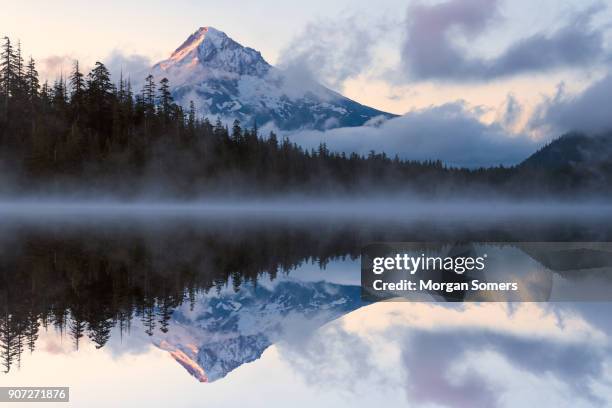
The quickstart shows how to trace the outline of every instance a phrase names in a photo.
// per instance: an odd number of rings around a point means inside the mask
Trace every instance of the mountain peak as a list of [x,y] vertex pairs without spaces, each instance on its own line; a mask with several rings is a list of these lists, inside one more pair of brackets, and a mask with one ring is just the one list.
[[188,106],[192,100],[200,115],[218,116],[228,121],[238,119],[244,123],[271,123],[284,131],[303,128],[326,129],[345,126],[359,126],[376,117],[392,117],[393,115],[362,105],[324,87],[313,81],[304,81],[302,77],[271,66],[257,50],[242,45],[218,29],[204,25],[191,34],[168,58],[154,65],[151,72],[158,80],[165,77],[170,81],[174,98],[181,106]]
[[213,43],[219,43],[223,39],[228,37],[225,33],[212,27],[201,27],[188,37],[184,43],[173,52],[170,58],[172,60],[178,61],[182,60],[199,47],[206,40],[207,40]]
[[171,54],[170,58],[158,64],[161,69],[165,71],[177,66],[182,67],[186,66],[207,68],[212,70],[242,75],[260,75],[266,72],[270,67],[258,51],[243,46],[229,37],[223,32],[213,27],[203,26],[194,32]]

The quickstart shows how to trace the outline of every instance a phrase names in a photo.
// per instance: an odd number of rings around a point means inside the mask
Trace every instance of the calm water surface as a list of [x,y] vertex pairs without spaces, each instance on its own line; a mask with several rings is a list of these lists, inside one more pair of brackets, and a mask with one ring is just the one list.
[[[360,247],[379,241],[500,242],[559,241],[612,241],[612,218],[602,212],[585,210],[576,218],[576,211],[489,213],[484,209],[455,213],[444,210],[385,214],[343,211],[340,206],[336,212],[246,211],[209,210],[205,212],[150,209],[115,210],[103,213],[98,210],[53,209],[40,212],[24,207],[4,212],[0,227],[0,359],[0,386],[71,386],[71,406],[282,407],[343,406],[434,407],[612,406],[611,303],[418,303],[396,302],[366,303],[360,299]],[[523,251],[519,258],[527,262],[541,262]]]

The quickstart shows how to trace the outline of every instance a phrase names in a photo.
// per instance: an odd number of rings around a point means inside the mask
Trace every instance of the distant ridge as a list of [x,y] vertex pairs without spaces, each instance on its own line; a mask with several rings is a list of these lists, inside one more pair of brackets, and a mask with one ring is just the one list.
[[562,136],[543,147],[526,159],[518,166],[514,177],[515,183],[530,186],[540,193],[553,192],[564,192],[571,194],[609,195],[612,191],[612,132],[590,136],[579,132],[572,132]]
[[521,163],[520,167],[535,168],[546,168],[550,169],[571,166],[575,167],[582,164],[600,165],[612,162],[612,133],[589,136],[583,133],[577,132],[574,132],[563,135],[540,149]]

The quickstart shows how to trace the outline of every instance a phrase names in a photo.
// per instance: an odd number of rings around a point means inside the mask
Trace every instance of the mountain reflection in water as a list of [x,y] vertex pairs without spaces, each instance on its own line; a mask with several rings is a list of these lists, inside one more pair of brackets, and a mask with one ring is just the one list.
[[359,254],[362,246],[370,242],[395,241],[606,241],[612,235],[601,221],[564,224],[555,221],[548,223],[480,223],[456,221],[442,224],[419,222],[385,224],[318,221],[313,222],[268,220],[246,222],[242,219],[211,220],[177,218],[168,220],[94,220],[74,222],[63,220],[3,223],[0,248],[0,361],[9,376],[20,367],[23,354],[28,351],[34,353],[41,330],[53,328],[72,343],[72,352],[76,353],[84,340],[102,349],[113,335],[130,337],[136,329],[150,338],[150,343],[167,352],[197,380],[210,382],[217,381],[241,365],[257,360],[271,344],[295,341],[304,330],[315,331],[322,326],[365,305],[360,299]]

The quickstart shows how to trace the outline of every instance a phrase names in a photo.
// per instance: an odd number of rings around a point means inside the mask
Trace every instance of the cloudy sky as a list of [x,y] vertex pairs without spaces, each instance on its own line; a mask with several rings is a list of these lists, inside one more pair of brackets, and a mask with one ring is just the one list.
[[[78,58],[86,65],[103,58],[111,67],[135,70],[167,57],[189,34],[201,26],[214,26],[241,43],[259,50],[270,63],[282,66],[298,61],[309,69],[324,84],[362,103],[403,116],[398,122],[362,129],[361,139],[347,138],[342,130],[295,135],[296,139],[314,143],[327,139],[333,149],[366,151],[375,147],[412,158],[428,158],[441,145],[439,132],[455,128],[458,134],[447,146],[451,155],[437,153],[438,157],[452,163],[477,165],[499,151],[492,164],[513,162],[544,141],[569,130],[577,129],[594,132],[612,127],[605,104],[612,89],[612,77],[608,76],[612,58],[612,1],[526,0],[421,0],[417,1],[313,0],[308,2],[176,0],[171,3],[159,1],[107,1],[103,7],[90,7],[74,0],[47,2],[24,0],[3,5],[0,21],[0,34],[20,39],[27,54],[33,54],[43,74],[53,77],[69,68],[71,59]],[[456,146],[482,146],[483,154],[471,154],[465,149],[458,159]],[[407,133],[420,136],[418,146],[405,147]],[[383,143],[378,139],[381,134],[391,134]],[[376,146],[362,140],[376,140]]]

